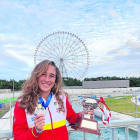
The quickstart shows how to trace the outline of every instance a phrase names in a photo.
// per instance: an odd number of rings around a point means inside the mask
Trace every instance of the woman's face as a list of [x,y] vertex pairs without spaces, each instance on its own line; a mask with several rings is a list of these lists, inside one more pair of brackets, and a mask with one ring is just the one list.
[[51,65],[49,65],[47,70],[45,70],[47,71],[43,73],[38,79],[38,85],[40,89],[44,94],[44,92],[48,94],[49,94],[51,90],[55,83],[56,77],[56,72],[55,68]]

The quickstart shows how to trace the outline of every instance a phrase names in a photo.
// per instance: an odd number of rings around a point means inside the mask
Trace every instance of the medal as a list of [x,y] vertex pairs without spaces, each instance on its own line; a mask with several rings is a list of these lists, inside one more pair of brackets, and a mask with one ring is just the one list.
[[39,113],[45,114],[46,106],[47,108],[50,102],[52,97],[52,93],[50,93],[48,98],[45,104],[42,97],[39,98],[39,101],[35,110],[35,116]]
[[45,114],[45,109],[39,102],[35,110],[35,116],[39,113]]

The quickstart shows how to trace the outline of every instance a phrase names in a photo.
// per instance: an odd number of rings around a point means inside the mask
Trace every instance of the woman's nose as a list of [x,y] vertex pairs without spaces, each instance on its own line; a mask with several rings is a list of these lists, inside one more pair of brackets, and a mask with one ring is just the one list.
[[49,76],[46,75],[45,77],[45,81],[49,81]]

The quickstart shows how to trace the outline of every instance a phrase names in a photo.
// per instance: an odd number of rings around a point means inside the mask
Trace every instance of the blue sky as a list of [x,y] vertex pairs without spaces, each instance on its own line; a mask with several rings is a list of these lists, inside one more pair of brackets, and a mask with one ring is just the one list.
[[31,72],[34,67],[34,56],[35,50],[40,41],[46,36],[54,32],[61,31],[65,31],[70,32],[76,35],[84,42],[88,49],[90,57],[90,63],[89,68],[87,72],[83,78],[88,77],[111,76],[126,77],[140,77],[140,9],[140,0],[117,0],[104,0],[100,1],[96,0],[54,0],[48,1],[50,0],[23,0],[25,1],[17,0],[0,0],[0,49],[1,47],[0,56],[0,79],[4,79],[8,80],[10,79],[21,80],[25,79],[29,76]]

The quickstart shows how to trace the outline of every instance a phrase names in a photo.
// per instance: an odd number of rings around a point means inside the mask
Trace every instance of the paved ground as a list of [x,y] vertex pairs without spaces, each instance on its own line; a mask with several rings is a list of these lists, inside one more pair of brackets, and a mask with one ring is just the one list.
[[18,97],[21,95],[21,91],[15,91],[14,93],[10,92],[12,93],[4,94],[0,94],[0,99],[5,99],[9,98]]
[[[2,118],[1,120],[0,118],[0,131],[3,130],[11,131],[12,127],[12,121],[14,109],[14,107],[10,110],[12,111],[8,111]],[[10,119],[10,113],[12,117]],[[1,134],[0,137],[1,139]],[[5,140],[7,139],[2,139]],[[9,139],[12,140],[14,139]]]

